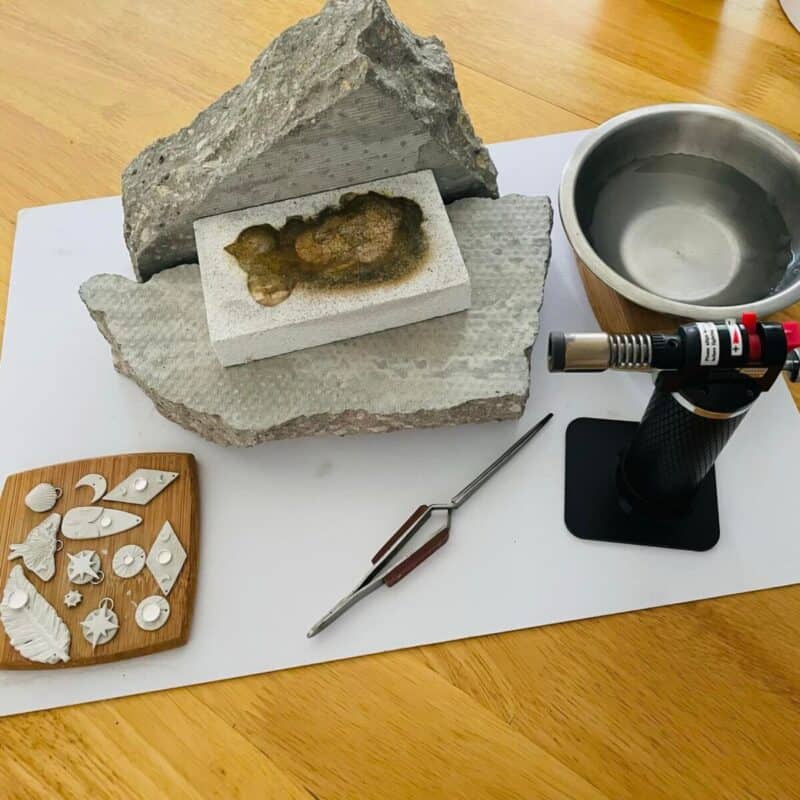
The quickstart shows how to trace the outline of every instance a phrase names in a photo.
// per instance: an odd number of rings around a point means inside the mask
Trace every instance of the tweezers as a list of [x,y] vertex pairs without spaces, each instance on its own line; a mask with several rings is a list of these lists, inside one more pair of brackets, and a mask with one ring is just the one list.
[[[378,551],[372,558],[370,569],[352,592],[345,596],[308,631],[307,636],[311,638],[327,627],[361,600],[383,585],[391,588],[447,543],[450,535],[452,514],[466,502],[475,492],[495,474],[547,424],[554,414],[549,413],[517,440],[490,465],[448,502],[419,506]],[[447,515],[443,526],[427,541],[403,560],[390,568],[391,563],[421,529],[435,512],[443,512]]]

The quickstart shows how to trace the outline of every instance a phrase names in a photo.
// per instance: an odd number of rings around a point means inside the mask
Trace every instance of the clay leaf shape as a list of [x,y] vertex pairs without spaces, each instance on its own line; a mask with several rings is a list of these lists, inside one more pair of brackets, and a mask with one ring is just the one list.
[[30,531],[23,543],[11,544],[8,560],[22,558],[24,565],[43,581],[49,581],[55,573],[55,560],[56,538],[61,520],[61,514],[54,513]]
[[[49,664],[69,661],[69,653],[71,638],[67,627],[50,604],[42,597],[25,577],[21,566],[17,565],[10,571],[0,603],[0,619],[12,645],[24,658],[31,661]],[[20,597],[24,602],[20,607],[15,607],[20,605]]]
[[89,539],[110,536],[130,529],[139,525],[142,521],[141,517],[127,512],[95,506],[72,508],[65,514],[61,529],[64,536],[69,539]]

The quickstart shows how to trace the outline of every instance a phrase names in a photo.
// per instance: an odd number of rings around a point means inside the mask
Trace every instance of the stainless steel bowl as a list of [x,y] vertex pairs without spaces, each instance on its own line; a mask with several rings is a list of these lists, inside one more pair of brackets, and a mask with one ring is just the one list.
[[579,260],[604,283],[638,305],[660,312],[698,319],[737,316],[747,309],[766,315],[800,300],[800,146],[776,130],[748,116],[719,107],[689,104],[671,104],[641,108],[610,119],[583,139],[563,172],[559,196],[560,213],[566,234]]

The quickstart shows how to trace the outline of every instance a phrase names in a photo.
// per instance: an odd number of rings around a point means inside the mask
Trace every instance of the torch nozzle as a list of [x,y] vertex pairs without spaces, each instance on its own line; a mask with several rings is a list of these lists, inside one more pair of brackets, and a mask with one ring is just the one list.
[[648,370],[652,368],[652,338],[650,334],[569,333],[554,332],[550,334],[548,348],[548,368],[550,372],[572,371],[591,372],[609,369]]

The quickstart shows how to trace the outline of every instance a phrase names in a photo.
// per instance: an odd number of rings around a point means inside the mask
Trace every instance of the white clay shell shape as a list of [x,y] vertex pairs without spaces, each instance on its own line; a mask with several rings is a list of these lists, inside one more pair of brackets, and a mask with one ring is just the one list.
[[145,565],[146,553],[140,546],[134,544],[131,544],[120,547],[113,556],[112,565],[114,573],[121,578],[130,578],[135,576],[142,570]]
[[91,502],[95,503],[107,492],[107,481],[101,474],[87,474],[76,483],[75,488],[88,487],[93,490],[93,496]]
[[62,490],[49,483],[40,483],[32,488],[25,497],[25,505],[32,511],[41,513],[49,511],[54,507],[58,500],[62,495]]

